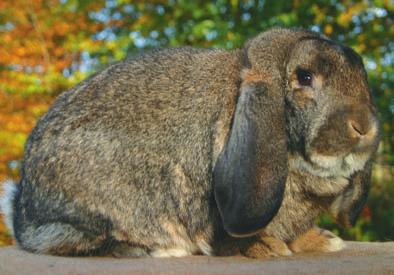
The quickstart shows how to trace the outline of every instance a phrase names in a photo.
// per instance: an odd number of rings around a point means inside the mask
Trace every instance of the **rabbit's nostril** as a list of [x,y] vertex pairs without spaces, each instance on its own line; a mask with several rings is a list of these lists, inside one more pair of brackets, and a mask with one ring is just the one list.
[[359,137],[363,136],[367,134],[368,130],[365,129],[365,126],[364,128],[358,123],[354,121],[349,121],[349,126],[353,134],[354,134]]

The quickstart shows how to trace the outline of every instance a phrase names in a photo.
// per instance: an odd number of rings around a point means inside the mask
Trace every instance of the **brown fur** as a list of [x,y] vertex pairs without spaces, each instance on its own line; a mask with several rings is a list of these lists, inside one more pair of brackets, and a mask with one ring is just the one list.
[[[181,256],[200,253],[211,254],[210,244],[221,255],[220,246],[226,245],[250,257],[287,254],[284,243],[291,243],[311,229],[314,221],[321,211],[330,209],[344,223],[353,223],[365,201],[370,176],[368,162],[378,143],[378,129],[376,116],[367,87],[366,75],[360,58],[350,49],[335,43],[318,34],[301,30],[273,29],[249,41],[242,49],[233,51],[181,48],[156,51],[115,64],[89,78],[60,96],[38,123],[27,140],[21,181],[12,202],[14,232],[18,243],[22,248],[33,252],[63,255],[110,253],[117,256]],[[314,82],[310,87],[299,85],[296,71],[300,68],[312,71]],[[236,236],[254,236],[238,240],[226,234]],[[299,240],[297,248],[308,242]],[[232,242],[245,244],[232,246]]]
[[263,74],[262,72],[256,72],[252,70],[248,69],[242,72],[242,85],[248,85],[248,83],[253,82],[259,82],[263,81],[264,82],[268,82],[272,81],[268,71]]
[[[268,235],[287,243],[293,252],[317,251],[329,251],[341,248],[340,239],[336,238],[332,243],[334,236],[331,232],[316,229],[313,224],[321,212],[328,211],[343,225],[348,226],[354,223],[365,202],[370,182],[370,159],[379,142],[378,123],[367,85],[365,72],[360,58],[348,48],[343,48],[324,38],[309,38],[297,44],[290,55],[298,56],[289,61],[286,66],[287,81],[286,92],[286,111],[289,136],[289,172],[281,208],[269,224],[259,233],[260,237],[240,241],[232,238],[225,240],[227,246],[240,247],[251,247],[251,250],[240,249],[241,254],[258,258],[270,256],[276,253],[261,240]],[[313,86],[303,86],[298,83],[296,72],[298,67],[313,72]],[[352,129],[351,123],[356,124],[357,130]]]
[[297,253],[302,252],[330,252],[330,244],[329,240],[337,237],[328,231],[315,227],[310,229],[305,233],[295,240],[289,243],[289,247],[292,251]]

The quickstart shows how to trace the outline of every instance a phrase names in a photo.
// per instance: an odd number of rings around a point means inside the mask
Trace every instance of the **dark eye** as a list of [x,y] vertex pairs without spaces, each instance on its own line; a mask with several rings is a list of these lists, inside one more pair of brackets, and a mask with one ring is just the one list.
[[306,70],[301,69],[297,69],[296,73],[297,75],[297,79],[300,85],[305,86],[311,86],[312,84],[312,73]]

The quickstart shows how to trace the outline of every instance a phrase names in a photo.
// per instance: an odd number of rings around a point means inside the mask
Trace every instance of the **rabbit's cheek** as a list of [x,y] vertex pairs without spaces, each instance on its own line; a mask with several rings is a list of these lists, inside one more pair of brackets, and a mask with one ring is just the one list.
[[341,134],[341,131],[337,131],[336,129],[329,129],[323,132],[319,131],[316,138],[312,140],[309,144],[306,144],[306,148],[308,155],[316,155],[331,156],[336,158],[350,153],[353,147],[357,141],[350,138],[346,135]]
[[307,87],[299,85],[296,80],[291,80],[289,84],[289,89],[286,94],[286,101],[296,109],[300,111],[304,111],[310,106],[314,106],[316,105],[315,98],[315,92],[313,88],[311,87]]
[[329,116],[325,123],[316,129],[314,137],[308,143],[306,147],[310,154],[316,154],[328,156],[332,156],[345,155],[351,152],[353,148],[358,142],[358,138],[355,137],[349,134],[348,127],[345,117],[346,117],[346,113],[342,112],[337,112],[330,116]]
[[314,104],[313,91],[312,91],[308,89],[304,89],[300,88],[291,92],[293,93],[292,98],[293,104],[299,109],[306,109],[309,105]]

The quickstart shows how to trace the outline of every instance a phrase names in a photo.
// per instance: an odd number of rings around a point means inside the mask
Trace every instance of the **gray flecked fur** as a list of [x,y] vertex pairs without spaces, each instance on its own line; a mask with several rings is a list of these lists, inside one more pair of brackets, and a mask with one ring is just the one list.
[[[118,63],[92,76],[74,88],[62,94],[39,121],[27,141],[21,182],[14,200],[14,234],[21,247],[33,252],[65,255],[107,253],[130,255],[179,256],[200,253],[209,254],[217,232],[222,232],[222,218],[229,217],[228,231],[233,234],[251,232],[256,228],[256,223],[245,229],[232,224],[242,212],[226,212],[227,206],[239,203],[233,194],[242,194],[241,209],[248,209],[244,215],[252,224],[257,216],[265,216],[264,231],[273,236],[286,241],[295,238],[313,225],[313,220],[322,209],[327,209],[336,200],[335,213],[345,220],[347,214],[365,191],[353,192],[349,186],[357,185],[361,191],[366,185],[363,180],[349,184],[348,180],[362,171],[376,148],[378,137],[377,130],[359,150],[357,138],[351,138],[346,127],[348,119],[354,120],[365,129],[376,123],[362,65],[358,60],[347,60],[348,54],[338,45],[315,33],[296,30],[274,29],[249,41],[243,49],[231,51],[184,48],[160,50]],[[313,96],[306,99],[291,87],[295,71],[300,64],[307,67],[312,64],[313,72],[324,80]],[[232,127],[237,107],[249,109],[247,101],[238,100],[244,92],[252,96],[257,86],[264,101],[264,110],[252,109],[245,113],[244,124],[254,118],[261,118],[265,129],[258,125],[242,128]],[[316,163],[311,164],[310,156],[316,151],[322,154],[334,155],[339,152],[345,156],[356,147],[358,165],[346,164],[322,168]],[[253,167],[249,154],[243,154],[240,161],[232,161],[243,142],[256,145],[259,151],[270,153],[259,157],[259,163],[272,163],[272,168]],[[247,189],[233,181],[243,175],[259,180],[245,182]],[[322,54],[331,65],[316,65],[316,58]],[[338,199],[347,187],[347,195],[345,200]],[[328,145],[323,140],[329,138],[337,138]],[[230,168],[238,171],[227,177]],[[335,114],[341,111],[343,121]],[[242,190],[258,190],[255,194],[248,192]],[[220,191],[214,190],[215,185],[222,187]],[[275,217],[283,197],[282,206]],[[246,129],[245,135],[238,129]],[[253,208],[258,209],[252,216]],[[213,181],[213,171],[217,177]],[[268,209],[266,214],[262,205]],[[359,118],[366,115],[369,119]]]

